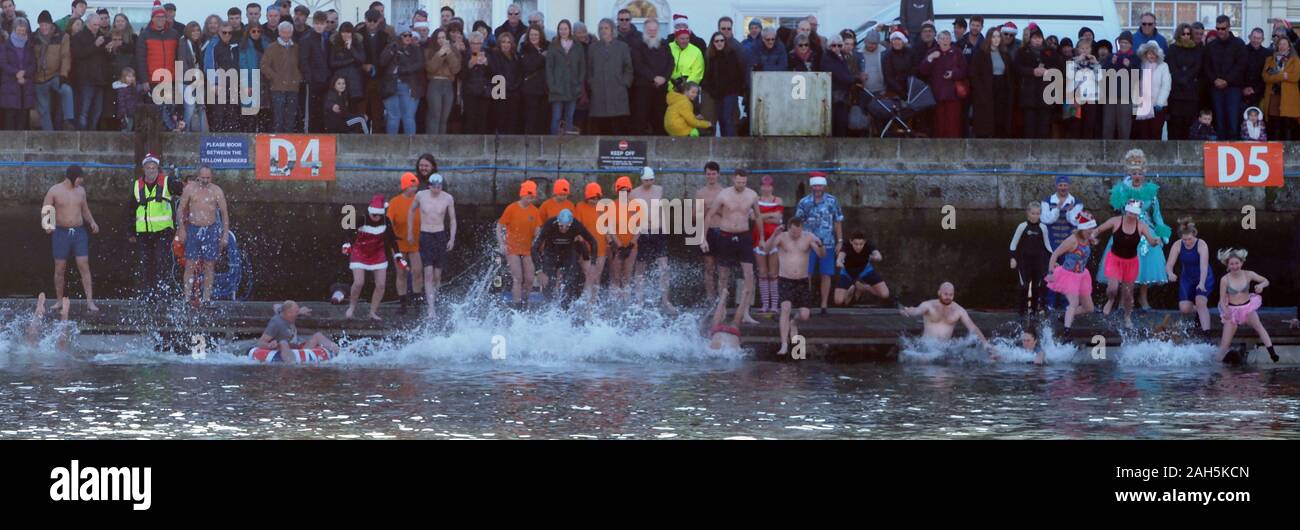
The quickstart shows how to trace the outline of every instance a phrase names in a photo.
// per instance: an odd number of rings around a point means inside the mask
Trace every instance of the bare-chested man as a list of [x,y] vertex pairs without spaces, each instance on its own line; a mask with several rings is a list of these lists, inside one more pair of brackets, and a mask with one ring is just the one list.
[[[752,324],[758,323],[749,314],[754,288],[754,245],[751,221],[762,218],[758,208],[758,194],[747,186],[748,172],[744,169],[736,169],[731,186],[718,192],[706,213],[706,219],[717,217],[719,226],[715,244],[711,246],[707,239],[701,245],[703,250],[712,252],[718,261],[719,286],[730,286],[731,268],[739,265],[742,271],[744,282],[738,311],[743,314],[745,323]],[[767,242],[759,241],[761,247]]]
[[[432,319],[435,315],[435,302],[447,253],[453,250],[456,236],[457,224],[453,196],[443,190],[443,177],[436,172],[429,176],[428,189],[417,192],[408,212],[408,219],[412,217],[418,208],[420,221],[419,250],[423,268],[424,289],[427,305],[427,316]],[[408,223],[406,239],[414,239],[413,223]]]
[[183,278],[184,296],[187,300],[192,296],[194,275],[201,261],[203,269],[202,291],[200,303],[207,304],[211,302],[216,260],[226,249],[230,235],[230,216],[223,190],[212,182],[213,171],[208,165],[201,165],[197,172],[196,185],[185,186],[180,201],[179,210],[182,223],[176,237],[185,247],[186,263]]
[[[666,233],[668,218],[661,200],[663,196],[663,188],[655,183],[655,172],[649,166],[642,170],[641,185],[629,193],[629,202],[641,199],[647,207],[642,212],[646,216],[642,222],[645,228],[635,235],[636,258],[635,271],[637,278],[637,295],[639,299],[644,292],[648,263],[655,263],[661,295],[661,305],[671,313],[677,311],[669,299],[669,275],[667,253],[668,237]],[[650,210],[656,208],[657,204],[660,224],[657,230],[650,226]]]
[[807,264],[813,252],[820,258],[825,256],[826,250],[820,239],[816,236],[803,230],[803,220],[796,217],[789,221],[789,232],[780,226],[762,247],[770,254],[773,248],[779,249],[778,253],[780,268],[778,279],[778,287],[780,303],[780,331],[782,344],[778,354],[785,355],[788,351],[791,337],[799,334],[797,326],[791,314],[796,307],[799,311],[798,320],[809,320],[812,305],[814,301],[811,293]]
[[93,296],[92,278],[88,260],[88,247],[89,237],[85,225],[89,224],[91,233],[97,234],[99,229],[88,206],[87,195],[83,186],[84,178],[81,167],[75,165],[67,167],[64,180],[50,188],[44,198],[41,214],[42,228],[51,235],[54,264],[55,300],[64,299],[66,263],[67,256],[73,253],[85,294],[88,311],[98,312]]
[[971,319],[967,311],[961,306],[955,302],[955,287],[949,282],[944,282],[938,289],[938,298],[926,301],[916,307],[906,307],[900,308],[900,315],[911,317],[922,316],[924,320],[923,336],[941,340],[951,340],[958,321],[964,325],[969,333],[977,336],[984,345],[993,354],[992,346]]
[[[717,245],[718,217],[706,215],[705,223],[706,229],[705,241],[708,245],[701,245],[704,267],[704,282],[708,299],[713,300],[715,292],[716,266],[715,254]],[[714,199],[723,188],[719,183],[720,165],[716,162],[710,161],[705,164],[704,169],[706,184],[697,190],[694,200],[703,202],[705,212],[712,211]]]

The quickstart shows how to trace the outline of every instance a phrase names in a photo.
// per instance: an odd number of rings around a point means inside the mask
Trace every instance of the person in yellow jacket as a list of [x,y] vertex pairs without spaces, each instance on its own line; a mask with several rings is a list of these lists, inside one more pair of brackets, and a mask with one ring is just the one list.
[[1262,74],[1266,87],[1260,108],[1265,112],[1268,137],[1276,141],[1293,139],[1288,134],[1296,119],[1300,117],[1300,90],[1297,86],[1297,80],[1300,80],[1300,59],[1295,55],[1291,42],[1281,43],[1282,39],[1278,39],[1278,43],[1274,45],[1275,51],[1266,60]]
[[[685,77],[690,81],[698,84],[703,81],[705,70],[705,59],[702,51],[690,42],[691,34],[688,29],[681,29],[675,32],[673,41],[668,46],[674,61],[674,68],[670,79],[676,79],[680,77]],[[669,93],[673,91],[673,87],[669,87]]]
[[139,248],[139,265],[136,269],[138,281],[138,295],[143,298],[156,300],[166,298],[173,282],[168,280],[172,264],[172,245],[175,234],[176,201],[182,194],[183,184],[172,175],[164,175],[160,167],[160,160],[156,154],[148,153],[142,161],[143,177],[132,182],[132,199],[129,203],[134,221],[134,229],[128,241]]
[[699,137],[699,128],[707,128],[712,126],[711,122],[703,119],[695,114],[693,104],[698,97],[700,89],[697,83],[680,78],[676,78],[672,84],[678,89],[667,95],[668,108],[664,120],[665,129],[670,136],[690,136]]

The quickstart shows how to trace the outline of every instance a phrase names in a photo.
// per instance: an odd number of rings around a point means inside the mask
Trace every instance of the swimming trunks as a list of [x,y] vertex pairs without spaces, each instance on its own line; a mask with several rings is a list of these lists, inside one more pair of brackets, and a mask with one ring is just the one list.
[[741,336],[738,328],[724,323],[719,323],[711,328],[710,335],[717,333],[724,333],[733,335],[738,338]]
[[637,245],[638,249],[637,261],[642,263],[654,261],[667,256],[667,234],[642,234],[638,239]]
[[753,242],[751,232],[739,232],[735,233],[719,231],[717,238],[717,248],[716,253],[719,266],[732,267],[745,263],[754,264]]
[[419,246],[418,250],[420,255],[423,267],[430,267],[434,269],[444,269],[447,250],[447,245],[449,241],[449,232],[446,230],[435,232],[419,231]]
[[717,254],[719,245],[718,240],[720,232],[719,228],[711,228],[707,230],[706,229],[705,240],[708,246],[708,250],[706,251],[702,248],[701,253],[705,256],[713,256]]
[[88,257],[88,231],[83,227],[74,227],[72,228],[57,228],[51,233],[53,257],[56,260],[66,260],[70,253],[77,257]]
[[800,279],[796,280],[783,277],[778,277],[778,287],[779,297],[781,302],[791,302],[792,308],[809,308],[814,305],[810,289],[808,285],[809,279]]
[[225,232],[221,223],[214,223],[210,225],[201,227],[190,223],[186,223],[186,231],[185,256],[187,260],[215,261],[218,257],[220,252],[220,241]]

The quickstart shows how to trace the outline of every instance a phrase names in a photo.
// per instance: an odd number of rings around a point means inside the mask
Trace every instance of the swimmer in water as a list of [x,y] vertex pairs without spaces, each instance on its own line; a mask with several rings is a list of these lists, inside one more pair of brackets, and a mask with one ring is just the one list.
[[[1275,363],[1280,360],[1276,353],[1270,337],[1259,319],[1257,311],[1262,305],[1262,291],[1271,284],[1267,279],[1252,271],[1242,269],[1248,252],[1244,249],[1227,248],[1219,251],[1218,258],[1226,267],[1228,272],[1222,279],[1220,286],[1220,309],[1223,331],[1218,354],[1222,362],[1234,364],[1244,363],[1249,350],[1243,352],[1229,349],[1238,327],[1245,323],[1255,330],[1260,340],[1269,352],[1270,359]],[[1252,282],[1256,283],[1252,294],[1250,286]]]
[[725,323],[728,293],[728,289],[724,285],[720,287],[719,298],[714,310],[709,330],[710,343],[709,348],[713,350],[728,349],[739,349],[741,337],[739,327],[743,313],[738,310],[730,323]]
[[1027,326],[1021,336],[1021,343],[1023,348],[1035,355],[1034,359],[1030,364],[1041,365],[1046,365],[1045,351],[1041,344],[1041,338],[1038,330],[1032,326]]
[[957,323],[963,324],[969,333],[978,337],[993,359],[998,359],[991,344],[974,323],[965,309],[955,302],[955,287],[950,282],[945,282],[938,288],[938,298],[927,301],[915,307],[902,307],[899,314],[909,317],[923,316],[924,322],[923,337],[944,340],[951,340]]

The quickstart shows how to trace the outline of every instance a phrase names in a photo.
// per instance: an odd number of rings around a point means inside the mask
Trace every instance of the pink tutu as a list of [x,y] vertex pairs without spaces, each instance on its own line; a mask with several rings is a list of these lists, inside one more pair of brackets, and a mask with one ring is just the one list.
[[1248,302],[1243,305],[1228,305],[1226,311],[1221,313],[1221,319],[1224,324],[1231,323],[1238,325],[1245,324],[1250,314],[1255,313],[1262,305],[1262,297],[1257,294],[1250,294]]
[[1092,293],[1092,278],[1090,273],[1086,268],[1081,272],[1072,272],[1058,265],[1052,274],[1053,278],[1051,282],[1046,286],[1051,290],[1064,295],[1077,295],[1081,297],[1090,297]]

